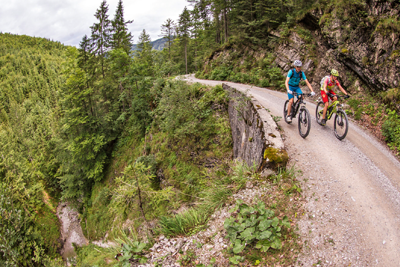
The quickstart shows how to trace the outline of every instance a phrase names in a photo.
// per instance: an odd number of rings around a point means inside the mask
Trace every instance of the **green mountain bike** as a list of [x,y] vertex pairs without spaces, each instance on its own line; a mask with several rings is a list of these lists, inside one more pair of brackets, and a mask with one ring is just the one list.
[[[297,97],[297,99],[292,105],[291,111],[291,115],[292,119],[297,117],[296,116],[299,111],[298,123],[298,127],[299,133],[302,138],[306,138],[308,135],[310,131],[311,127],[311,117],[309,112],[306,107],[306,103],[303,101],[304,97]],[[292,122],[287,121],[287,111],[289,103],[289,100],[286,100],[283,113],[285,122],[289,124]],[[311,94],[303,94],[303,96],[311,96]],[[293,92],[294,96],[297,96],[297,94]]]
[[[333,115],[335,112],[334,125],[334,133],[336,137],[340,140],[343,140],[346,136],[348,132],[348,120],[346,112],[342,109],[342,104],[337,100],[331,103],[328,107],[326,117],[327,122]],[[321,101],[317,104],[316,111],[316,120],[318,124],[322,125],[322,121],[323,111],[325,104]],[[337,98],[347,98],[350,96],[344,95],[345,96],[340,95],[336,95]],[[327,96],[330,96],[329,92]]]

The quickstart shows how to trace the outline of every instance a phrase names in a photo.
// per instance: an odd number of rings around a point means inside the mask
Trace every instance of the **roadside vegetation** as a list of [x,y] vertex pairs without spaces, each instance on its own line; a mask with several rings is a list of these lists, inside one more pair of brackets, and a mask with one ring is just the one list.
[[[176,22],[169,19],[162,25],[162,33],[167,42],[163,51],[152,50],[150,37],[144,29],[138,38],[137,50],[132,50],[133,37],[128,31],[129,20],[125,20],[122,0],[118,4],[113,18],[109,18],[108,3],[102,0],[89,36],[84,36],[78,48],[70,47],[46,39],[0,33],[0,266],[60,266],[60,224],[56,216],[57,204],[67,202],[78,210],[83,231],[89,241],[115,241],[117,247],[101,248],[92,244],[76,249],[78,255],[74,260],[78,266],[127,266],[132,262],[146,262],[145,255],[159,234],[167,237],[190,236],[203,230],[216,210],[237,202],[231,196],[243,189],[249,180],[257,186],[269,187],[270,191],[254,203],[239,203],[225,224],[231,244],[224,252],[233,265],[289,265],[294,263],[302,245],[296,234],[296,223],[302,211],[301,189],[296,178],[299,173],[293,169],[281,169],[266,179],[240,162],[232,161],[232,140],[227,111],[228,97],[221,86],[211,88],[198,84],[190,85],[178,80],[173,76],[195,72],[198,78],[233,81],[282,90],[284,77],[270,49],[287,40],[293,30],[305,41],[305,53],[314,61],[317,56],[310,31],[295,26],[311,9],[320,8],[332,9],[359,28],[353,14],[367,23],[372,20],[361,11],[364,1],[325,1],[314,3],[307,1],[220,1],[191,0],[192,9],[185,8]],[[372,129],[398,153],[400,148],[399,90],[395,88],[370,96],[361,92],[348,100],[348,113],[356,120]],[[385,19],[377,23],[377,29],[384,34],[389,30],[398,30],[398,20]],[[194,254],[180,254],[181,265],[193,266]],[[329,13],[318,22],[323,26],[334,22]],[[122,251],[118,263],[114,258]],[[398,53],[394,51],[392,57],[396,58]],[[240,220],[246,227],[237,224]]]

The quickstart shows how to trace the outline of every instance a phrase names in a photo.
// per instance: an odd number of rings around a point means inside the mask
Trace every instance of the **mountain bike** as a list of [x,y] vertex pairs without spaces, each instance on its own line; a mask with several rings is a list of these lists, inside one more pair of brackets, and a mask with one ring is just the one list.
[[[300,96],[300,98],[297,93],[294,92],[293,95],[298,98],[297,99],[292,105],[291,111],[291,115],[292,119],[297,117],[296,116],[299,111],[298,126],[299,133],[302,138],[306,138],[308,135],[310,131],[311,125],[311,119],[310,114],[306,107],[306,103],[303,100],[304,97]],[[283,113],[286,124],[287,123],[289,124],[292,123],[287,121],[287,108],[290,100],[286,100],[284,107]],[[308,97],[312,95],[310,94],[305,94],[307,95],[302,95]]]
[[[348,132],[348,120],[346,112],[343,109],[342,104],[337,100],[331,103],[328,107],[326,117],[326,121],[328,121],[332,116],[335,112],[334,127],[334,133],[336,137],[340,140],[343,140],[346,136]],[[316,111],[316,120],[318,124],[322,125],[322,121],[323,111],[325,104],[321,101],[317,104]],[[335,95],[338,99],[341,98],[347,98],[350,96],[344,95]],[[330,94],[328,94],[328,96],[333,96]]]

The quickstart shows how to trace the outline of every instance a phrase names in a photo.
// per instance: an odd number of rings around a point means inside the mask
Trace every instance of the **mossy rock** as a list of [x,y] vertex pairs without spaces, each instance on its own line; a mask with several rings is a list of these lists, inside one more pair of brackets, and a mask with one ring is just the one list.
[[263,157],[265,161],[265,165],[266,164],[274,168],[285,167],[287,163],[289,158],[287,153],[286,150],[274,148],[273,147],[269,147],[265,149]]

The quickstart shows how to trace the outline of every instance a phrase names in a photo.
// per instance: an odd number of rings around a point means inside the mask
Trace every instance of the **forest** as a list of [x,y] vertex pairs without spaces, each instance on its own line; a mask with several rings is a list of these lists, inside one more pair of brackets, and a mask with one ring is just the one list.
[[[108,3],[104,0],[94,14],[96,21],[91,28],[91,35],[82,37],[79,47],[69,47],[57,42],[42,38],[0,32],[0,266],[56,266],[60,263],[60,224],[56,215],[56,209],[60,202],[68,202],[78,210],[83,231],[89,241],[104,239],[119,240],[138,234],[137,229],[141,229],[148,236],[163,234],[167,236],[186,235],[201,230],[210,215],[233,194],[244,187],[246,174],[257,175],[245,166],[232,160],[232,143],[227,111],[228,98],[221,86],[211,88],[197,84],[189,85],[174,78],[178,75],[194,73],[201,78],[249,83],[264,87],[270,86],[278,90],[282,87],[284,72],[274,60],[274,50],[282,43],[289,42],[288,37],[292,32],[300,31],[300,36],[308,40],[307,51],[315,51],[311,33],[307,28],[298,29],[305,17],[312,12],[345,14],[343,20],[359,19],[367,22],[368,17],[363,12],[367,1],[252,0],[187,0],[189,7],[184,9],[177,20],[168,19],[160,27],[167,46],[161,51],[152,50],[150,37],[145,30],[138,36],[137,49],[132,51],[134,38],[127,28],[134,21],[125,19],[122,0],[118,4],[113,18],[109,16]],[[349,111],[357,121],[365,112],[380,129],[380,135],[396,153],[400,150],[399,88],[391,87],[377,92],[367,89],[349,104]],[[78,256],[75,263],[79,266],[93,266],[96,261],[103,260],[91,246],[77,249]],[[400,31],[399,20],[389,21],[382,19],[370,22],[378,30]],[[260,49],[267,52],[261,60],[241,57],[247,51]],[[217,58],[223,51],[234,51],[226,62]],[[176,215],[173,211],[184,205],[190,207],[185,213]],[[318,23],[322,29],[330,21],[324,14]],[[398,10],[398,2],[388,1],[394,10]],[[356,94],[354,83],[349,83],[350,92]],[[134,243],[139,252],[147,245]],[[115,250],[108,250],[104,254],[115,255]],[[384,119],[374,117],[379,110]],[[127,251],[131,258],[140,254]],[[317,57],[304,54],[302,59]],[[366,100],[377,99],[371,106]]]

